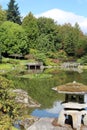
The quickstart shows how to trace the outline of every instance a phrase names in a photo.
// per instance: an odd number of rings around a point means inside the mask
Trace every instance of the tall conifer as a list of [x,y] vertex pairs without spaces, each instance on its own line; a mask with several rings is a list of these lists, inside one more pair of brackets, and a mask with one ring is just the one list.
[[10,0],[9,5],[8,3],[7,16],[7,20],[10,21],[14,22],[15,23],[21,24],[21,19],[19,9],[18,4],[15,4],[15,0]]

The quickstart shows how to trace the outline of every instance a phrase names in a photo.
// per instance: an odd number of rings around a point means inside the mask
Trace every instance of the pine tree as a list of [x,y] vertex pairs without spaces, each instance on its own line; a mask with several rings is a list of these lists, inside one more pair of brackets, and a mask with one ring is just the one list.
[[15,23],[21,24],[21,17],[20,16],[18,4],[15,4],[15,0],[10,0],[9,4],[8,5],[7,16],[7,20],[10,21],[14,22]]

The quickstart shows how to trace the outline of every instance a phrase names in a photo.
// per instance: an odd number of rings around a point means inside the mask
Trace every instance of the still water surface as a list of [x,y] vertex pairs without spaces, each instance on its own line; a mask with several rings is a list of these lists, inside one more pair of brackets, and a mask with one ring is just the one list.
[[64,100],[64,96],[63,94],[59,94],[51,89],[53,88],[51,87],[57,87],[55,86],[61,85],[66,83],[75,81],[78,82],[82,83],[86,85],[87,85],[87,72],[86,70],[81,73],[70,71],[66,71],[54,69],[55,70],[50,71],[49,69],[47,72],[47,70],[43,73],[45,74],[52,75],[47,77],[41,78],[30,78],[32,79],[26,78],[16,78],[16,86],[20,85],[19,86],[19,87],[26,90],[33,99],[37,101],[41,104],[41,108],[36,108],[32,110],[29,109],[28,112],[29,110],[28,114],[30,114],[34,116],[41,117],[58,117],[58,115],[61,109],[62,109],[61,102],[62,101]]
[[43,117],[43,118],[47,117],[52,118],[58,118],[58,116],[62,108],[61,101],[56,101],[58,102],[54,102],[53,107],[48,109],[36,109],[30,114],[33,116],[39,117],[39,118]]
[[54,70],[51,72],[48,73],[53,75],[52,76],[51,78],[41,79],[36,79],[36,81],[35,81],[32,79],[30,83],[32,84],[32,82],[35,82],[35,86],[38,88],[39,86],[40,90],[39,88],[40,91],[38,92],[36,88],[36,94],[37,96],[40,95],[38,101],[42,104],[42,108],[33,110],[31,113],[31,115],[39,117],[58,117],[58,115],[60,111],[62,108],[61,101],[64,100],[64,96],[63,94],[59,94],[51,89],[51,88],[59,85],[64,84],[68,82],[72,82],[74,81],[82,83],[87,85],[87,71],[84,71],[81,73],[70,71]]

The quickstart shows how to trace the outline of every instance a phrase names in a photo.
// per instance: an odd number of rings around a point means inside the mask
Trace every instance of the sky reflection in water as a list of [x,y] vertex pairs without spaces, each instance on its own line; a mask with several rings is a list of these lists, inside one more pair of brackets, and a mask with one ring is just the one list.
[[63,107],[62,106],[60,101],[56,102],[54,102],[53,107],[49,109],[45,109],[39,110],[41,109],[35,109],[31,114],[32,116],[41,117],[39,118],[44,117],[57,118],[59,113]]

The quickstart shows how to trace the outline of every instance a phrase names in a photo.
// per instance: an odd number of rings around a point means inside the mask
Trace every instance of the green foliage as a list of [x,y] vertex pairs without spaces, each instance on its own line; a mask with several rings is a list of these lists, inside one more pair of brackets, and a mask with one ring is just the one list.
[[35,18],[31,12],[30,11],[29,15],[26,16],[23,20],[22,25],[24,28],[26,32],[28,37],[29,43],[30,48],[33,48],[38,50],[44,53],[46,53],[48,51],[55,51],[61,48],[60,41],[58,37],[58,30],[59,26],[57,26],[57,25],[54,21],[53,19],[49,18],[42,18],[42,17],[37,19]]
[[47,56],[50,58],[57,59],[67,59],[67,55],[66,52],[62,51],[64,50],[60,50],[54,53],[55,52],[47,52]]
[[36,47],[36,43],[38,35],[39,30],[38,29],[37,20],[33,15],[31,12],[25,17],[24,18],[22,24],[23,28],[25,29],[28,39],[29,47],[31,48],[35,48]]
[[10,117],[7,115],[3,115],[3,117],[0,113],[0,130],[12,130],[12,126]]
[[52,77],[52,75],[50,74],[27,74],[19,77],[22,77],[31,79],[35,78],[37,79],[40,78],[38,79],[45,78],[43,79],[48,78]]
[[45,64],[46,56],[45,54],[38,51],[36,55],[35,54],[35,59],[38,61],[44,62],[42,63]]
[[53,19],[49,18],[41,17],[39,19],[38,17],[37,24],[38,22],[39,33],[39,37],[37,39],[37,49],[39,49],[41,51],[46,52],[44,53],[51,51],[55,52],[55,51],[60,49],[61,47],[61,45],[60,40],[58,36],[59,30],[59,26],[55,23]]
[[2,9],[1,5],[0,7],[0,26],[5,20],[6,22],[6,17],[7,19],[6,15],[6,11]]
[[[76,26],[73,26],[70,24],[69,23],[61,26],[56,23],[53,19],[49,18],[41,17],[37,19],[31,13],[26,17],[25,17],[22,25],[25,29],[27,33],[30,45],[30,48],[33,48],[38,50],[42,53],[44,53],[47,57],[56,58],[67,59],[67,56],[80,57],[82,57],[85,53],[86,55],[87,49],[87,36],[82,33],[84,32],[81,31],[79,26],[77,22],[75,25]],[[67,53],[62,55],[61,51],[62,49],[64,53]],[[33,26],[31,26],[32,24]],[[34,28],[32,27],[34,26]]]
[[38,22],[39,33],[42,34],[49,34],[53,32],[51,31],[54,31],[56,23],[55,23],[53,19],[49,18],[42,17],[38,18],[37,24]]
[[0,52],[0,63],[2,63],[2,56]]
[[[6,11],[2,9],[1,5],[0,7],[0,27],[4,22],[5,20],[6,22]],[[1,44],[0,47],[0,64],[2,61],[2,55]]]
[[3,71],[7,70],[8,70],[8,71],[12,69],[13,65],[8,63],[3,63],[1,64],[0,65],[0,70],[5,70]]
[[[52,39],[52,35],[48,34],[50,35],[45,35],[43,34],[39,36],[37,40],[37,44],[36,49],[37,49],[42,52],[45,53],[49,51],[53,51],[54,52],[56,50],[54,45],[54,41]],[[52,43],[52,41],[53,41],[53,42]]]
[[44,53],[39,51],[35,49],[30,49],[30,53],[34,56],[34,58],[38,61],[44,62],[42,63],[45,64],[46,56]]
[[[0,49],[1,47],[0,53],[2,56],[6,56],[10,55],[15,54],[25,55],[30,53],[30,49],[34,48],[32,49],[38,50],[38,52],[42,54],[38,54],[37,52],[37,59],[39,59],[44,62],[45,62],[45,57],[54,58],[54,59],[57,58],[64,59],[68,56],[79,58],[87,54],[87,35],[83,34],[77,22],[73,27],[70,23],[59,26],[54,20],[50,18],[42,17],[36,18],[31,12],[23,18],[21,27],[14,23],[20,24],[20,14],[18,10],[18,6],[19,5],[15,4],[15,0],[10,0],[9,4],[8,5],[7,16],[8,20],[15,22],[15,23],[7,22],[3,22],[6,21],[6,11],[2,10],[2,8],[0,8],[0,26],[1,24],[0,31]],[[67,54],[62,55],[61,50]],[[26,55],[29,56],[31,55]]]
[[0,41],[2,53],[4,55],[8,55],[6,56],[13,54],[23,54],[23,55],[27,53],[29,50],[27,43],[27,37],[25,32],[21,26],[15,23],[11,22],[7,22],[9,21],[5,22],[1,25],[0,30]]
[[60,51],[56,53],[56,54],[58,58],[58,59],[63,60],[67,60],[67,54],[64,50],[60,50]]
[[18,24],[21,24],[21,19],[20,14],[18,8],[19,10],[18,5],[19,4],[15,4],[15,0],[10,0],[9,5],[8,3],[7,16],[7,20]]
[[50,58],[46,58],[45,63],[46,66],[55,66],[55,65]]
[[19,113],[18,112],[19,107],[15,102],[14,100],[15,98],[14,92],[13,94],[11,89],[15,87],[14,86],[12,82],[13,81],[8,80],[5,78],[0,76],[0,130],[11,130],[12,125],[12,121],[16,119],[17,118]]
[[34,49],[31,48],[30,50],[30,54],[34,54],[33,55],[37,54],[38,50]]
[[87,66],[87,55],[85,55],[78,60],[81,64],[85,65],[83,64],[86,64]]
[[74,41],[73,28],[70,24],[66,24],[62,26],[60,30],[60,33],[62,41],[62,49],[69,55],[74,55],[75,54],[74,47],[75,49]]

